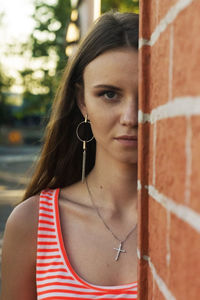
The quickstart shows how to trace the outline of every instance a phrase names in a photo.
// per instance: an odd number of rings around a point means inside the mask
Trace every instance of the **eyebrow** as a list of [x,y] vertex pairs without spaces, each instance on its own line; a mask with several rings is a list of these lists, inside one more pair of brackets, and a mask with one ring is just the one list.
[[95,85],[94,88],[102,88],[111,89],[119,91],[123,90],[122,89],[112,85],[102,84],[98,84],[100,85]]

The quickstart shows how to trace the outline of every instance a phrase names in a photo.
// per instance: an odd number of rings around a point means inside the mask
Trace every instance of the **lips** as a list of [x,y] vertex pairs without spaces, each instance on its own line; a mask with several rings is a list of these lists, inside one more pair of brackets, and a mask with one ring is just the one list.
[[128,148],[126,147],[130,147],[133,148],[131,147],[137,148],[138,145],[137,136],[129,135],[121,135],[123,136],[119,136],[114,139],[122,145],[122,146]]
[[137,136],[127,135],[122,135],[124,136],[120,136],[116,137],[116,139],[125,140],[131,140],[129,141],[133,140],[137,140]]

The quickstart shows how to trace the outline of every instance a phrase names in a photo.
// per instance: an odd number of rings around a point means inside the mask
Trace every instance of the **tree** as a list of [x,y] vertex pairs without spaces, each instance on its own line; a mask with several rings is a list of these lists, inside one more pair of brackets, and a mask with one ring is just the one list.
[[[25,101],[28,102],[26,106],[26,112],[34,110],[38,106],[39,111],[45,113],[51,105],[51,101],[54,96],[64,68],[68,58],[65,52],[66,46],[66,32],[70,21],[71,9],[72,11],[70,0],[48,0],[44,2],[43,0],[35,0],[35,11],[33,17],[35,21],[35,27],[28,43],[23,46],[22,54],[30,57],[27,68],[21,72],[25,88]],[[111,10],[139,12],[139,0],[126,0],[122,1],[116,0],[102,0],[102,13]],[[80,0],[77,2],[80,4]]]
[[109,1],[105,0],[101,0],[101,12],[103,13],[110,10],[116,10],[120,12],[134,12],[138,13],[139,11],[139,1],[137,0],[121,0],[123,1],[115,0],[111,0]]
[[12,83],[13,82],[11,78],[7,77],[3,71],[1,65],[0,68],[0,125],[9,123],[12,117],[11,115],[11,111],[10,106],[6,104],[6,98],[5,94],[8,90]]
[[[11,85],[12,85],[13,81],[10,77],[7,76],[3,70],[3,68],[0,64],[0,125],[4,124],[9,122],[11,118],[11,112],[10,108],[6,103],[6,98],[5,94],[8,90]],[[0,13],[0,26],[1,26],[3,22],[2,22],[4,17],[4,13]]]
[[[23,46],[22,54],[30,55],[30,62],[26,69],[20,72],[21,74],[25,88],[25,102],[30,101],[30,105],[25,105],[27,110],[28,106],[30,111],[37,107],[42,113],[47,111],[53,98],[64,68],[67,61],[67,57],[65,53],[66,41],[66,32],[70,19],[71,9],[70,0],[51,0],[45,1],[39,0],[35,0],[35,11],[33,15],[36,24],[32,34],[31,35],[30,40],[27,44]],[[35,94],[35,97],[31,96]]]
[[63,69],[63,67],[66,62],[65,45],[66,47],[66,31],[70,20],[71,8],[70,0],[60,0],[54,1],[54,4],[47,4],[53,1],[47,1],[35,0],[35,12],[33,16],[36,22],[36,26],[31,37],[32,38],[33,46],[32,50],[34,57],[47,57],[51,56],[51,52],[54,52],[57,56],[57,63],[55,71],[59,71]]

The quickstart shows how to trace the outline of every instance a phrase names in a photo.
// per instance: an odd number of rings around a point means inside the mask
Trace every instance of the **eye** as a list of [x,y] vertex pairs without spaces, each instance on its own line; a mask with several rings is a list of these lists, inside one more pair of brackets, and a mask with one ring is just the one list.
[[107,91],[109,92],[105,92],[105,94],[104,94],[106,98],[111,99],[115,98],[116,94],[116,93],[112,91]]
[[113,91],[105,91],[100,94],[103,96],[108,100],[112,100],[117,98],[117,93]]

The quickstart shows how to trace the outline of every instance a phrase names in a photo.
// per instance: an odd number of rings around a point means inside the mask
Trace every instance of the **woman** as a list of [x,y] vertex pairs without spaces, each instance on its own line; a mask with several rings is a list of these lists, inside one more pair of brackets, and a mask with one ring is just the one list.
[[81,44],[76,54],[67,66],[62,83],[53,106],[51,119],[47,128],[44,146],[33,179],[26,192],[25,201],[15,208],[8,220],[4,238],[2,265],[2,300],[63,299],[137,299],[137,258],[136,254],[137,242],[137,171],[138,81],[138,15],[130,13],[107,13],[100,17]]

